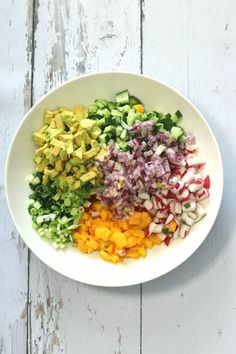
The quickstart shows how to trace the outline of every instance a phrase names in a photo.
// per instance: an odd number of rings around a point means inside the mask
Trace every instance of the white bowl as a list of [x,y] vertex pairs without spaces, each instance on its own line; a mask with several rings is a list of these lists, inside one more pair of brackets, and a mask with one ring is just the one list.
[[[158,277],[170,271],[185,261],[203,242],[210,230],[216,218],[221,201],[223,188],[223,172],[221,158],[218,146],[214,136],[205,119],[189,100],[172,88],[152,78],[129,73],[110,72],[83,76],[65,83],[50,92],[35,104],[32,109],[28,112],[17,130],[10,147],[6,165],[6,194],[10,213],[18,231],[27,245],[44,263],[65,276],[85,283],[102,286],[126,286],[145,282]],[[127,88],[131,94],[140,98],[144,102],[146,109],[153,110],[158,107],[165,112],[175,112],[178,108],[183,114],[183,127],[196,135],[199,148],[199,153],[206,162],[205,172],[211,176],[211,197],[206,203],[208,212],[206,217],[193,228],[186,239],[173,242],[170,247],[162,246],[155,247],[148,251],[146,258],[135,260],[126,260],[121,264],[114,265],[101,260],[98,254],[86,255],[80,252],[75,247],[60,251],[55,250],[49,242],[41,238],[31,226],[31,218],[27,211],[29,190],[27,178],[34,169],[33,161],[34,145],[31,139],[32,132],[41,126],[44,109],[55,109],[59,106],[72,107],[76,104],[89,105],[96,98],[114,99],[115,93]]]

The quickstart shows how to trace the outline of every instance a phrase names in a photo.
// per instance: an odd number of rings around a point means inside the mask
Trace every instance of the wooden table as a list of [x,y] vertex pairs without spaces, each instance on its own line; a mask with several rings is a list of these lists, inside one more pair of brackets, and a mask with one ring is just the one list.
[[[0,157],[1,171],[0,196],[0,354],[60,354],[125,354],[235,354],[236,310],[236,234],[235,211],[236,190],[235,186],[236,104],[236,0],[139,0],[50,0],[17,0],[7,1],[1,0],[0,41],[1,46],[0,69],[1,96],[0,101],[1,142]],[[166,276],[148,283],[131,287],[115,289],[93,287],[72,281],[56,273],[40,262],[27,248],[17,233],[8,212],[4,193],[3,168],[9,143],[16,128],[32,104],[53,87],[66,80],[85,73],[108,70],[129,71],[151,75],[172,85],[192,100],[204,114],[216,136],[222,153],[225,173],[225,185],[223,201],[217,220],[206,241],[190,259]]]

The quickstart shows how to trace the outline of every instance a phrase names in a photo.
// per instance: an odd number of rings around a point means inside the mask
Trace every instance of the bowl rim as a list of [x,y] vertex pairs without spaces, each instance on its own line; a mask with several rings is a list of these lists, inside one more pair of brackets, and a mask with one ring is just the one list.
[[[58,85],[49,91],[36,101],[30,109],[26,113],[18,125],[11,139],[5,161],[4,182],[5,195],[9,212],[15,227],[20,236],[23,240],[30,251],[34,253],[39,260],[58,273],[70,279],[86,284],[104,287],[114,287],[131,286],[148,282],[161,277],[175,269],[185,262],[189,258],[193,255],[197,249],[201,246],[209,234],[216,220],[222,201],[224,185],[224,173],[221,152],[214,134],[209,124],[199,109],[192,103],[190,99],[169,84],[167,84],[160,80],[148,75],[126,71],[102,71],[98,72],[93,72],[77,76]],[[48,96],[65,86],[69,85],[74,82],[87,77],[103,76],[106,75],[123,75],[132,76],[138,78],[144,78],[155,82],[168,89],[188,103],[200,117],[207,127],[215,146],[219,162],[219,176],[220,180],[219,197],[219,203],[216,211],[215,218],[211,220],[208,227],[209,231],[201,241],[201,242],[195,245],[187,255],[177,262],[176,262],[174,266],[167,270],[156,276],[152,274],[150,277],[146,276],[145,280],[137,281],[122,282],[118,284],[104,284],[88,281],[82,281],[63,272],[63,270],[59,270],[36,253],[27,243],[23,235],[20,233],[17,221],[15,219],[8,192],[9,188],[8,178],[9,162],[11,153],[15,139],[25,121],[34,109]]]

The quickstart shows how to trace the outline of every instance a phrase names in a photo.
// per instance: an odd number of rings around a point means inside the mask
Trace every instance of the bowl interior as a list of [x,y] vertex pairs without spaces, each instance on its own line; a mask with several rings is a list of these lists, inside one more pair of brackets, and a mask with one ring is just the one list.
[[[206,237],[210,230],[217,215],[221,200],[223,187],[223,176],[221,159],[218,147],[214,137],[208,125],[197,109],[184,97],[171,88],[153,79],[138,75],[125,73],[100,73],[75,79],[60,86],[41,99],[27,114],[15,135],[9,150],[6,169],[6,191],[9,208],[14,222],[20,234],[29,248],[46,264],[57,271],[73,279],[90,284],[105,286],[121,286],[141,283],[163,275],[183,262],[196,250]],[[183,127],[196,135],[199,148],[199,154],[206,162],[205,173],[211,175],[211,197],[206,203],[208,211],[207,217],[193,228],[186,239],[175,242],[169,247],[164,246],[156,247],[148,251],[148,257],[137,260],[127,260],[122,264],[115,265],[102,261],[97,254],[85,255],[74,248],[69,248],[64,251],[56,251],[46,240],[42,240],[38,234],[32,229],[30,216],[27,211],[29,190],[27,179],[34,167],[32,160],[33,158],[34,146],[31,137],[32,132],[42,125],[42,117],[45,109],[55,109],[59,106],[72,107],[77,104],[89,105],[96,98],[114,99],[115,93],[127,88],[131,94],[138,97],[144,102],[146,109],[153,110],[157,107],[165,112],[175,112],[178,108],[183,114]]]

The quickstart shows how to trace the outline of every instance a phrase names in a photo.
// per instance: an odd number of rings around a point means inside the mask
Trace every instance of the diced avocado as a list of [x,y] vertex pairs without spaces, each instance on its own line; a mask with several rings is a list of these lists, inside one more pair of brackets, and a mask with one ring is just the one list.
[[47,110],[44,115],[44,123],[46,124],[50,124],[54,116],[54,112],[52,111]]
[[55,170],[52,170],[50,174],[50,178],[53,179],[57,176],[59,172],[54,169]]
[[57,138],[63,131],[63,129],[61,128],[59,129],[50,129],[49,132],[49,137],[50,139]]
[[70,140],[69,140],[66,145],[67,145],[66,150],[68,155],[72,154],[74,151],[73,142]]
[[99,153],[93,158],[96,160],[103,160],[104,156],[108,155],[107,154],[107,150],[105,149],[101,149]]
[[75,181],[75,178],[72,176],[68,176],[65,178],[66,182],[70,185],[73,185]]
[[91,130],[92,130],[92,128],[96,125],[96,121],[89,119],[84,119],[80,121],[80,126],[82,129]]
[[76,113],[73,112],[68,110],[63,110],[61,115],[62,117],[62,119],[65,125],[70,128],[71,127],[72,127],[78,122],[77,119]]
[[59,148],[61,147],[55,146],[54,146],[51,151],[51,154],[56,157],[57,155],[58,157],[58,153],[59,154],[61,149]]
[[42,161],[43,157],[41,156],[37,156],[34,158],[34,162],[37,164],[38,164]]
[[44,170],[44,174],[46,175],[50,175],[53,170],[47,167],[45,167]]
[[78,157],[74,157],[70,159],[70,164],[71,162],[72,166],[78,166],[81,162],[81,161]]
[[90,143],[92,148],[98,148],[99,146],[99,142],[98,144],[97,140],[91,140],[91,142]]
[[97,148],[93,148],[87,151],[83,154],[83,160],[86,160],[94,156],[98,153],[98,149]]
[[62,119],[62,118],[61,114],[57,114],[59,115],[56,115],[54,119],[55,121],[56,127],[59,129],[60,128],[64,129],[65,128],[64,123]]
[[98,137],[102,132],[102,130],[100,128],[96,127],[90,132],[90,136],[94,139],[97,139]]
[[49,180],[49,175],[43,175],[42,182],[43,184],[47,184]]
[[56,129],[56,124],[54,120],[53,118],[49,126],[49,127],[53,129]]
[[43,154],[47,157],[50,155],[51,151],[48,147],[43,150]]
[[86,182],[91,180],[95,178],[96,177],[96,173],[94,171],[90,171],[80,177],[80,179],[82,182]]
[[36,132],[35,131],[32,135],[33,140],[36,145],[39,146],[43,146],[45,144],[46,140],[46,135],[42,133]]
[[54,137],[51,141],[51,145],[59,147],[64,150],[66,149],[66,144],[63,142],[55,138]]
[[74,135],[74,139],[77,145],[80,146],[84,143],[83,142],[87,145],[90,144],[90,138],[86,130],[83,130],[78,132]]
[[74,137],[73,134],[69,133],[63,133],[65,134],[60,134],[58,137],[58,139],[62,140],[63,142],[67,142],[69,140],[73,140]]
[[41,147],[37,149],[36,148],[35,155],[37,156],[42,154],[44,150],[48,147],[48,144],[47,143],[45,144]]
[[79,188],[80,188],[81,184],[81,182],[80,181],[76,181],[73,186],[73,189],[76,190]]
[[38,133],[45,133],[48,128],[48,125],[44,125],[43,127],[38,130]]
[[70,162],[66,162],[65,167],[66,172],[69,173],[72,167],[71,163]]
[[77,117],[78,122],[79,121],[83,119],[87,118],[88,114],[88,109],[86,107],[79,105],[78,104],[75,108],[75,112]]
[[55,170],[59,172],[63,171],[63,164],[61,160],[57,160],[55,163]]
[[74,151],[76,152],[74,152],[77,157],[82,160],[83,158],[83,148],[81,147],[76,150]]
[[68,156],[66,150],[61,150],[59,154],[60,157],[62,161],[66,161],[68,158]]

